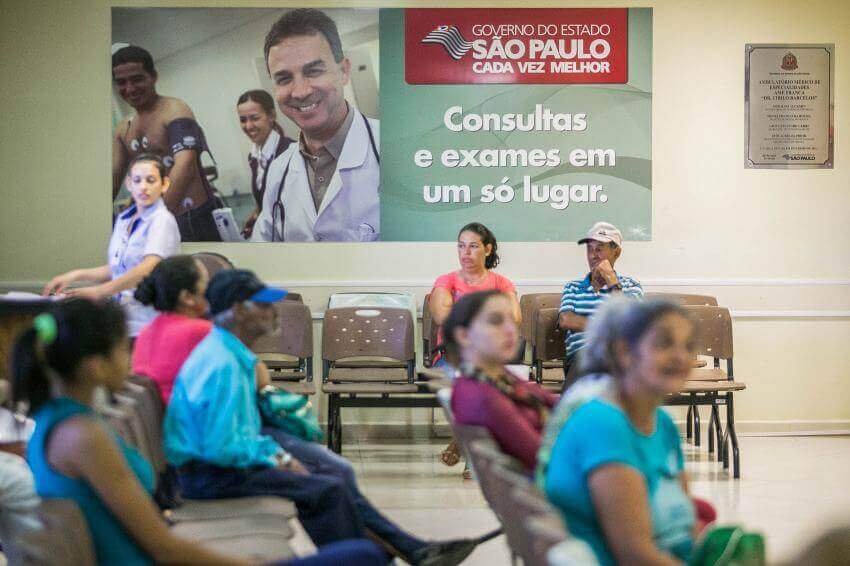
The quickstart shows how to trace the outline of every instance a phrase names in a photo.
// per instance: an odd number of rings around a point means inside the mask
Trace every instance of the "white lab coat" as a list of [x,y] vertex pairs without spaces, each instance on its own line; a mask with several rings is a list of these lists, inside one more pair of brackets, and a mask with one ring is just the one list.
[[[299,151],[298,142],[294,143],[270,165],[261,213],[254,226],[251,242],[283,241],[290,242],[338,241],[357,242],[378,240],[380,231],[380,215],[379,194],[380,172],[379,163],[373,151],[362,113],[356,112],[341,152],[336,169],[317,213],[309,185],[305,161]],[[285,222],[281,232],[280,206],[275,207],[282,176],[289,165],[281,200],[285,213]],[[368,119],[376,145],[379,152],[379,120]]]

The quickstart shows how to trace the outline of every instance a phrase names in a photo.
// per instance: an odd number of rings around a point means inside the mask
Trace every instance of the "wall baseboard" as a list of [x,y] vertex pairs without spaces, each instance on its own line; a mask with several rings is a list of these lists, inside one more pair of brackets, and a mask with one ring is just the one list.
[[[690,288],[713,287],[798,287],[821,286],[850,286],[850,279],[830,278],[640,278],[643,287],[686,287]],[[386,280],[343,280],[321,279],[317,280],[268,281],[269,284],[297,288],[314,288],[321,287],[345,289],[353,288],[431,288],[434,279]],[[543,278],[539,279],[512,279],[515,287],[550,287],[562,289],[566,279],[554,278]],[[0,281],[0,290],[40,291],[45,281],[21,280],[13,281]]]
[[[344,442],[386,440],[406,442],[442,439],[450,439],[451,430],[448,424],[442,423],[433,424],[425,423],[406,424],[402,423],[344,423]],[[850,436],[850,419],[816,421],[812,420],[774,421],[743,420],[736,423],[738,435],[755,437],[772,436]],[[707,442],[705,438],[708,417],[706,413],[702,418],[703,440]],[[675,421],[680,430],[684,434],[685,421]]]
[[[725,279],[696,278],[692,279],[651,279],[643,280],[644,287],[650,289],[657,287],[684,287],[696,292],[702,288],[733,286],[779,287],[850,286],[850,280],[838,279],[780,279],[774,278],[752,279]],[[391,290],[400,291],[430,288],[432,282],[423,280],[367,281],[307,280],[303,281],[269,281],[271,285],[292,289],[326,288],[330,290]],[[734,319],[774,319],[778,320],[799,319],[823,319],[850,318],[850,310],[844,309],[827,308],[794,310],[786,309],[731,309],[731,314]],[[13,290],[40,293],[44,282],[30,281],[0,282],[0,293]],[[564,281],[552,279],[540,280],[519,280],[514,282],[518,288],[528,287],[549,288],[553,291],[560,291]],[[324,312],[317,310],[312,313],[313,320],[321,320]]]
[[[736,423],[737,430],[743,434],[756,436],[760,435],[767,436],[779,435],[800,436],[839,435],[850,435],[850,419],[834,419],[830,420],[788,420],[784,421],[770,420],[741,420]],[[703,419],[703,423],[707,423],[707,419]]]

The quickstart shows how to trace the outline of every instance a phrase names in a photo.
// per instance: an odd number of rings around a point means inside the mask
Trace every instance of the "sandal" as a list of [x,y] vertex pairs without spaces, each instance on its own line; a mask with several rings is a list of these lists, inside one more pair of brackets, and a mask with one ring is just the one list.
[[469,480],[473,479],[473,475],[472,470],[468,467],[468,463],[464,469],[462,473],[462,476],[464,480]]
[[452,441],[440,455],[439,459],[445,466],[452,467],[459,463],[460,459],[460,453],[456,441]]

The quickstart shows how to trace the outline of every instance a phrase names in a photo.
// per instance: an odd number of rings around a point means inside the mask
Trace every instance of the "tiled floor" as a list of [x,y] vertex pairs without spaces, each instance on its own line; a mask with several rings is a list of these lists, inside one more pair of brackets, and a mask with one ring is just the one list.
[[[741,524],[766,534],[770,562],[789,558],[804,544],[833,525],[850,523],[850,437],[742,437],[741,441],[742,479],[732,480],[719,464],[709,459],[705,445],[700,450],[686,444],[687,469],[691,476],[693,493],[712,501],[717,508],[721,522]],[[430,442],[346,443],[344,454],[354,463],[363,490],[377,506],[402,525],[420,536],[437,539],[480,535],[498,525],[474,481],[465,481],[460,477],[462,465],[446,469],[436,458],[446,442],[436,439]],[[491,566],[509,563],[503,537],[481,545],[465,564]]]

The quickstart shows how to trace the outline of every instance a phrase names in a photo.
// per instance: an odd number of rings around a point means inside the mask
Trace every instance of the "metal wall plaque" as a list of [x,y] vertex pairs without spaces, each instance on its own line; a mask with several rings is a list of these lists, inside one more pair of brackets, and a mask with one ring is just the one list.
[[832,168],[834,157],[834,122],[833,118],[834,98],[834,44],[747,44],[745,50],[745,104],[746,124],[745,167],[789,169],[808,168]]

